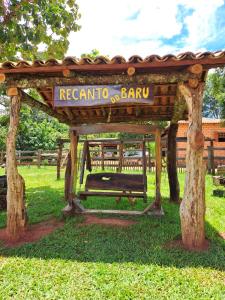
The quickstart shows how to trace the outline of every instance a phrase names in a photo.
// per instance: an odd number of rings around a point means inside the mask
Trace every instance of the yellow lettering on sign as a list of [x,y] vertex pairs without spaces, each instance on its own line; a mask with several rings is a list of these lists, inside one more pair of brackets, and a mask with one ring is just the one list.
[[61,88],[60,88],[59,92],[60,96],[60,100],[66,100],[66,98],[65,89]]
[[127,98],[127,92],[126,88],[121,88],[121,98],[123,99]]
[[143,90],[143,98],[147,99],[149,96],[149,87],[144,87]]
[[104,99],[108,99],[109,95],[108,88],[103,88],[102,92],[102,96]]
[[96,90],[98,93],[98,99],[102,98],[101,97],[101,92],[102,88],[98,87],[100,88],[96,88]]
[[141,99],[142,98],[141,94],[142,90],[140,87],[137,87],[136,90],[136,99]]
[[72,90],[71,89],[67,89],[66,92],[66,96],[67,100],[72,100]]
[[88,89],[87,92],[87,96],[88,100],[92,99],[93,101],[95,98],[95,91],[93,88],[92,90]]
[[134,88],[130,88],[128,92],[128,98],[130,98],[135,99],[135,95]]
[[87,100],[87,97],[85,89],[81,89],[80,92],[80,99],[84,98],[84,100]]
[[75,96],[75,93],[79,90],[75,88],[72,90],[72,96],[73,100],[77,100],[80,99]]

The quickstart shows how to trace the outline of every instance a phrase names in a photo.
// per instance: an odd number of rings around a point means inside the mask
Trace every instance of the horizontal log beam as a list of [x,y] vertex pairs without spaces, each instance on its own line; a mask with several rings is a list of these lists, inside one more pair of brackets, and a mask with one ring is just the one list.
[[59,120],[59,122],[65,123],[69,125],[70,125],[69,121],[63,116],[60,114],[56,112],[52,109],[46,105],[35,99],[23,91],[21,91],[21,97],[22,103],[27,104],[28,106],[37,108],[37,109],[42,111],[46,113],[50,116],[55,118]]
[[116,123],[111,123],[107,124],[100,124],[88,125],[74,126],[70,129],[76,131],[78,135],[87,134],[105,133],[110,132],[124,132],[128,133],[145,134],[153,133],[155,132],[157,127],[155,126],[136,124]]
[[74,74],[73,77],[66,77],[62,76],[54,77],[45,77],[39,75],[41,74],[33,75],[28,74],[25,76],[17,75],[7,75],[6,79],[6,83],[8,87],[12,86],[16,86],[19,88],[40,88],[49,87],[57,85],[79,85],[90,84],[94,85],[100,84],[104,85],[105,84],[152,84],[175,84],[178,82],[187,82],[189,78],[194,78],[198,75],[191,74],[187,71],[183,72],[179,72],[148,74],[134,74],[132,77],[126,74],[114,75],[102,75],[98,76],[90,75],[80,75]]

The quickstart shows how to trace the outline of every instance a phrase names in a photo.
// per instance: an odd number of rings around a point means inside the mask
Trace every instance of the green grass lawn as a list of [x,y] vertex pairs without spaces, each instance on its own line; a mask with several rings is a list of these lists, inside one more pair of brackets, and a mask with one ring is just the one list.
[[[211,240],[210,248],[207,252],[197,253],[189,252],[179,249],[167,249],[164,244],[180,236],[179,206],[168,203],[168,184],[166,174],[162,174],[162,193],[165,216],[161,218],[146,216],[128,218],[139,222],[127,228],[93,225],[79,227],[78,223],[82,221],[82,216],[65,219],[65,226],[59,229],[52,234],[33,244],[28,244],[12,249],[0,248],[0,299],[124,299],[225,299],[225,241],[218,236],[218,232],[225,232],[225,199],[212,196],[213,186],[211,176],[206,177],[206,200],[207,204],[206,219],[206,230],[207,238]],[[25,177],[26,187],[27,207],[29,218],[29,223],[36,223],[53,217],[61,218],[61,210],[65,205],[63,198],[63,179],[56,182],[56,169],[51,167],[43,167],[39,169],[35,167],[20,167],[20,173]],[[86,208],[132,209],[126,199],[117,205],[114,199],[90,198],[84,203]],[[148,179],[148,201],[152,201],[154,194],[154,174],[149,174]],[[6,220],[6,214],[2,212],[0,216],[0,226],[4,228]],[[138,210],[146,206],[140,199],[133,209]],[[184,174],[179,174],[182,192],[183,191],[184,179]]]

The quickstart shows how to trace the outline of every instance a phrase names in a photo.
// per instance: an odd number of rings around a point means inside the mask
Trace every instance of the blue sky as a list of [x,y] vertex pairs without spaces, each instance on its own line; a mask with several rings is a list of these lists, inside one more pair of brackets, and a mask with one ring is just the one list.
[[70,47],[67,55],[71,55],[79,57],[82,53],[88,53],[94,48],[99,50],[101,54],[110,56],[121,55],[127,58],[133,54],[137,54],[144,57],[151,54],[155,54],[164,55],[168,53],[172,53],[176,54],[181,52],[188,51],[196,52],[203,51],[212,51],[225,49],[225,0],[129,0],[76,0],[80,7],[81,17],[80,23],[82,27],[80,32],[70,34]]

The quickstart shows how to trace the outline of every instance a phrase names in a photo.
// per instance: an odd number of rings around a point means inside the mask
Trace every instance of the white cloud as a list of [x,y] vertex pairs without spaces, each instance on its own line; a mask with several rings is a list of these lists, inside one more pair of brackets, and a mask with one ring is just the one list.
[[[172,0],[168,1],[164,0],[130,0],[91,0],[82,0],[78,1],[80,7],[81,17],[80,22],[82,26],[80,32],[72,33],[70,37],[70,47],[67,55],[79,56],[83,53],[89,53],[92,49],[97,48],[102,54],[113,56],[119,54],[128,57],[134,54],[138,54],[144,56],[154,53],[162,55],[170,52],[172,53],[184,50],[197,51],[202,48],[201,42],[211,38],[214,33],[215,13],[217,8],[222,5],[224,1],[220,0]],[[163,38],[170,38],[181,33],[183,24],[177,19],[178,9],[178,5],[182,5],[193,10],[193,15],[185,17],[184,22],[187,26],[190,35],[185,39],[185,45],[182,50],[168,44],[164,45],[160,39]],[[135,19],[129,18],[134,15],[138,10],[139,13]]]

